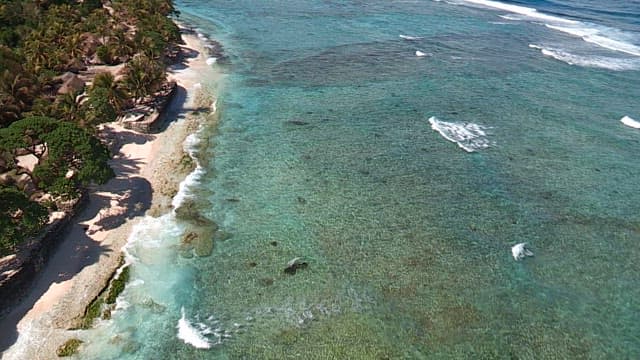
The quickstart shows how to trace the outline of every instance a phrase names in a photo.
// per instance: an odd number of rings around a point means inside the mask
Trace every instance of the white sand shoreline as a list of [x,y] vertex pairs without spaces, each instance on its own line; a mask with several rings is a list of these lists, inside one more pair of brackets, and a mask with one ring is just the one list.
[[167,165],[175,162],[181,154],[184,139],[198,128],[194,124],[195,120],[181,116],[192,102],[203,72],[210,71],[203,42],[194,34],[183,34],[185,53],[192,54],[185,59],[184,66],[169,68],[167,76],[188,93],[184,103],[172,103],[165,111],[181,115],[178,120],[171,122],[163,132],[158,134],[141,134],[127,129],[116,123],[106,124],[102,134],[115,140],[117,153],[110,162],[117,176],[105,185],[90,190],[88,206],[81,211],[55,253],[41,272],[24,300],[0,321],[0,334],[15,337],[14,345],[2,353],[2,359],[54,359],[57,347],[73,336],[73,331],[65,330],[78,321],[87,306],[107,284],[111,275],[118,267],[122,249],[126,244],[133,225],[139,220],[146,210],[167,209],[162,187],[172,186],[177,189],[178,184],[188,174],[168,174]]

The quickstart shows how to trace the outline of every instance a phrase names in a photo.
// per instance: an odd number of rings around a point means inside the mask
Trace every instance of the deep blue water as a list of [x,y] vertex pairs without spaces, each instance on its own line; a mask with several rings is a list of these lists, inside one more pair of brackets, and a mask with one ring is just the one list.
[[[147,220],[137,234],[132,281],[139,280],[121,296],[130,305],[96,330],[83,333],[86,358],[254,359],[557,358],[628,359],[640,358],[640,296],[638,259],[640,255],[640,130],[621,124],[623,116],[640,120],[640,3],[636,1],[341,1],[178,0],[181,19],[222,44],[229,60],[213,66],[226,75],[218,88],[218,129],[205,129],[199,134],[206,145],[200,152],[204,175],[190,187],[198,209],[220,227],[211,257],[181,257],[178,243],[191,225],[171,217]],[[515,262],[510,247],[526,241],[536,256]],[[308,265],[291,276],[282,270],[297,256]],[[177,326],[192,330],[190,345],[177,336]],[[209,350],[193,347],[209,343]],[[231,237],[221,241],[221,230]]]

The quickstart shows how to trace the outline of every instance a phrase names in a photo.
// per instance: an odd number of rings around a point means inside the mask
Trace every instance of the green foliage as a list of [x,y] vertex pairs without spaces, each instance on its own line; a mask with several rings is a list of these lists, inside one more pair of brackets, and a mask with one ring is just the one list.
[[98,90],[105,90],[104,95],[117,113],[118,113],[125,107],[128,100],[128,95],[119,82],[117,82],[112,74],[108,72],[103,72],[96,75],[93,81],[91,89],[89,91],[89,96],[93,97]]
[[77,353],[80,345],[84,342],[78,339],[73,338],[68,340],[57,349],[56,353],[58,357],[66,357],[71,356]]
[[114,277],[110,285],[108,293],[105,299],[105,303],[110,304],[114,304],[117,298],[124,290],[125,286],[129,279],[130,275],[130,270],[128,266],[127,266],[122,269],[120,275],[116,278]]
[[93,300],[86,310],[80,326],[81,329],[88,329],[92,326],[94,321],[101,316],[102,311],[102,307],[104,303],[102,296],[98,296],[97,298]]
[[109,47],[108,45],[100,45],[96,50],[96,54],[99,60],[103,63],[107,64],[111,64],[114,60],[111,55],[112,51]]
[[108,165],[110,155],[107,148],[88,132],[74,123],[62,122],[46,117],[30,117],[15,122],[5,129],[0,129],[0,148],[13,153],[17,149],[26,149],[39,158],[39,162],[36,166],[32,175],[36,181],[37,186],[57,194],[73,194],[79,186],[85,186],[91,183],[104,183],[114,175],[113,171]]
[[25,194],[13,188],[0,187],[0,256],[4,256],[11,253],[15,252],[17,246],[27,238],[38,233],[48,219],[48,211],[44,207],[37,203],[29,200]]
[[[43,155],[46,150],[43,139],[43,135],[54,130],[58,125],[58,120],[46,117],[36,116],[23,119],[12,123],[8,128],[0,129],[0,149],[4,149],[8,151],[13,151],[17,149],[25,149],[39,158]],[[40,149],[37,145],[43,145]]]
[[[85,130],[72,123],[60,122],[54,130],[43,135],[43,140],[47,143],[49,151],[47,157],[35,168],[34,173],[46,188],[55,184],[55,180],[65,177],[70,171],[74,172],[71,178],[75,180],[76,185],[88,185],[92,183],[104,183],[114,176],[113,170],[107,165],[110,155],[108,149],[95,138]],[[50,177],[44,178],[37,175],[38,168],[46,166],[51,175],[55,175],[54,179]]]
[[22,113],[30,107],[38,93],[38,89],[32,75],[25,71],[23,67],[24,59],[8,47],[0,45],[0,127],[8,126],[12,122],[19,119]]
[[81,91],[76,92],[72,91],[64,94],[59,95],[55,103],[53,104],[52,109],[56,117],[64,120],[79,123],[83,125],[84,112],[82,107],[77,100],[79,94],[80,95]]
[[87,124],[92,125],[108,122],[115,121],[117,115],[114,107],[109,100],[109,91],[104,88],[96,88],[91,91],[87,105],[87,109],[85,114],[85,120]]
[[136,101],[141,99],[148,95],[152,94],[159,89],[166,80],[166,75],[164,65],[158,61],[150,58],[144,55],[138,55],[125,66],[125,74],[124,83],[125,87]]

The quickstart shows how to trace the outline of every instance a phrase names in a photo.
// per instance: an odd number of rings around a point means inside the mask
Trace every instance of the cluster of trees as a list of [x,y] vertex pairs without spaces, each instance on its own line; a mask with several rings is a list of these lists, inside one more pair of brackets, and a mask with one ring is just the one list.
[[[165,66],[177,52],[181,40],[179,29],[169,17],[178,15],[171,0],[97,0],[0,0],[0,256],[13,252],[22,240],[37,233],[47,221],[48,213],[56,205],[40,201],[42,194],[50,194],[59,198],[69,198],[77,195],[83,186],[106,181],[114,175],[107,162],[111,154],[96,136],[96,125],[113,120],[120,114],[158,90],[166,81]],[[122,77],[118,79],[108,72],[97,74],[89,88],[63,93],[58,91],[62,82],[57,77],[66,72],[79,72],[88,65],[99,64],[115,65],[125,63]],[[36,165],[32,168],[23,167],[17,159],[26,154],[36,157]],[[18,180],[27,178],[29,186]]]

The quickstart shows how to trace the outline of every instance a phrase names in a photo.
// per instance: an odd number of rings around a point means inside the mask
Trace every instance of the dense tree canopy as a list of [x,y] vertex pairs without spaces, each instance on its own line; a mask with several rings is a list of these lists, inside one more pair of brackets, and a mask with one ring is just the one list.
[[104,183],[113,176],[113,171],[108,164],[110,156],[108,149],[89,133],[75,124],[44,117],[30,117],[13,123],[8,128],[0,129],[0,151],[12,153],[15,158],[19,150],[25,150],[37,157],[38,163],[31,174],[27,169],[22,169],[24,173],[29,174],[38,188],[60,195],[73,195],[80,186],[85,186],[92,183]]
[[48,217],[48,213],[47,209],[35,202],[29,200],[25,194],[15,189],[7,187],[0,187],[0,256],[4,256],[15,251],[16,246],[23,241],[26,237],[35,235],[47,221]]
[[[180,31],[168,16],[177,16],[171,0],[82,0],[0,0],[0,255],[13,251],[21,240],[36,233],[46,221],[46,209],[30,199],[38,199],[44,192],[65,197],[72,196],[89,183],[103,183],[114,175],[107,163],[111,155],[104,145],[94,136],[97,124],[115,120],[116,116],[159,89],[166,80],[165,65],[181,42]],[[89,88],[63,87],[64,72],[80,73],[87,66],[98,64],[116,65],[127,62],[123,79],[118,81],[111,73],[97,74]],[[35,156],[35,166],[26,165],[19,157],[27,154]]]

